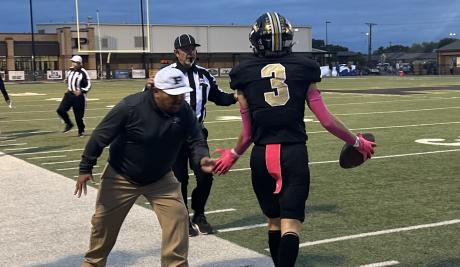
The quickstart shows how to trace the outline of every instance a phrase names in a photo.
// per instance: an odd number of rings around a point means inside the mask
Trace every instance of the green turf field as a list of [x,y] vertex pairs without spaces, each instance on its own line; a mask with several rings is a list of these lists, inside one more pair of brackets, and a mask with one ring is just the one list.
[[[396,266],[460,266],[460,77],[406,77],[332,78],[323,80],[319,86],[324,90],[323,95],[330,110],[356,132],[371,132],[375,134],[378,145],[375,158],[358,168],[350,170],[341,169],[336,161],[343,142],[330,135],[315,121],[310,112],[306,113],[311,174],[312,178],[305,223],[302,230],[298,266],[355,266],[383,262],[399,262]],[[0,102],[0,150],[75,180],[80,156],[91,131],[114,104],[127,95],[139,91],[143,86],[143,81],[95,81],[90,92],[86,116],[87,136],[78,139],[76,130],[66,134],[61,133],[64,126],[59,120],[55,111],[65,91],[65,85],[61,83],[41,84],[6,84],[14,105],[13,110]],[[260,211],[251,188],[248,156],[247,152],[226,176],[216,177],[208,206],[208,219],[220,232],[218,236],[267,255],[265,220]],[[229,147],[235,143],[240,127],[238,106],[218,107],[209,102],[207,121],[210,148]],[[101,173],[107,157],[107,150],[100,159],[94,173]],[[221,87],[228,91],[228,79],[220,79]],[[145,200],[139,199],[139,205],[145,205]]]

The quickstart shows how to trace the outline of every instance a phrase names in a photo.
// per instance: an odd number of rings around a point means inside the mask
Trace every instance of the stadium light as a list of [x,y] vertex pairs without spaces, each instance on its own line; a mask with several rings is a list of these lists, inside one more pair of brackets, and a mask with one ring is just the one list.
[[371,61],[372,45],[372,26],[378,25],[374,23],[364,23],[369,26],[369,32],[365,34],[368,35],[368,66],[370,66]]
[[451,32],[450,34],[449,32],[449,36],[452,38],[455,38],[456,34],[456,33]]

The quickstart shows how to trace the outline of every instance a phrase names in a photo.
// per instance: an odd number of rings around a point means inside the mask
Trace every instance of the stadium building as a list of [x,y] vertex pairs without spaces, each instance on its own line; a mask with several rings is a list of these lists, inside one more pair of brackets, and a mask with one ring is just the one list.
[[[173,46],[174,39],[181,34],[186,33],[193,35],[201,46],[198,49],[199,64],[210,69],[215,76],[226,75],[234,65],[240,62],[243,58],[251,55],[252,51],[248,38],[250,27],[237,25],[149,25],[143,34],[140,24],[101,24],[91,23],[79,24],[79,31],[76,24],[62,24],[51,23],[47,24],[37,24],[38,33],[34,33],[34,47],[32,43],[31,33],[21,34],[0,33],[0,69],[7,72],[16,71],[24,71],[24,79],[30,79],[32,67],[32,54],[35,54],[36,78],[41,79],[47,79],[47,72],[55,70],[63,71],[69,68],[72,55],[77,54],[83,57],[85,67],[91,71],[90,75],[95,76],[99,73],[105,74],[109,73],[112,78],[141,78],[137,70],[148,70],[150,75],[163,66],[174,61]],[[312,29],[308,26],[295,26],[295,34],[293,52],[312,56]]]

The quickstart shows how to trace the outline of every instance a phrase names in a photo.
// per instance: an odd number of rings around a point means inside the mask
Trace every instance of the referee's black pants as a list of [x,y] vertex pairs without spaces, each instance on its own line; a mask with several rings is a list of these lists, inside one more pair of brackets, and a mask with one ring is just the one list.
[[83,120],[86,106],[86,95],[83,93],[78,96],[69,91],[65,93],[63,98],[57,110],[58,115],[62,118],[66,125],[73,125],[67,113],[72,107],[74,113],[75,119],[78,129],[78,133],[84,133],[85,125]]
[[[189,164],[195,175],[197,184],[196,188],[192,190],[191,201],[191,208],[194,210],[195,214],[204,214],[205,206],[211,190],[213,179],[212,174],[203,172],[200,166],[195,166],[190,160],[191,152],[186,143],[184,143],[179,153],[175,163],[173,167],[173,171],[176,177],[181,184],[181,190],[185,205],[188,207],[187,202],[187,190],[189,177],[188,172],[188,168]],[[203,134],[206,141],[208,136],[208,132],[206,128],[203,127]]]

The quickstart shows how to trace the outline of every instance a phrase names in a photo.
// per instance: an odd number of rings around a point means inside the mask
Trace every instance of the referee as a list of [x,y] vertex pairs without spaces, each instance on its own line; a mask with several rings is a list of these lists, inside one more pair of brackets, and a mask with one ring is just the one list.
[[[195,42],[194,37],[188,34],[183,34],[175,39],[174,46],[174,51],[177,61],[165,68],[176,68],[182,71],[187,78],[187,85],[194,89],[193,91],[185,94],[185,99],[194,111],[198,120],[201,125],[203,134],[206,140],[208,136],[208,132],[203,124],[206,114],[206,104],[208,100],[213,102],[217,105],[226,106],[236,103],[236,99],[234,94],[224,92],[220,90],[214,77],[204,68],[196,64],[197,52],[196,47],[201,46]],[[189,162],[197,180],[197,187],[192,191],[191,200],[191,207],[194,211],[194,215],[189,226],[189,236],[195,236],[200,233],[205,234],[213,234],[213,227],[208,223],[204,213],[206,203],[210,193],[213,179],[212,174],[203,172],[199,166],[194,166],[191,161],[191,152],[187,145],[183,145],[173,168],[174,174],[181,183],[181,189],[185,204],[187,205],[187,189],[189,177],[188,172],[188,168]]]
[[91,84],[89,76],[86,70],[82,66],[82,57],[77,55],[76,55],[71,58],[72,65],[66,79],[68,89],[63,98],[57,110],[58,115],[62,118],[66,125],[63,131],[65,133],[69,132],[74,126],[67,113],[71,107],[72,108],[75,116],[75,120],[78,128],[78,136],[81,137],[84,135],[85,126],[84,121],[84,116],[86,105],[86,95],[91,88]]

